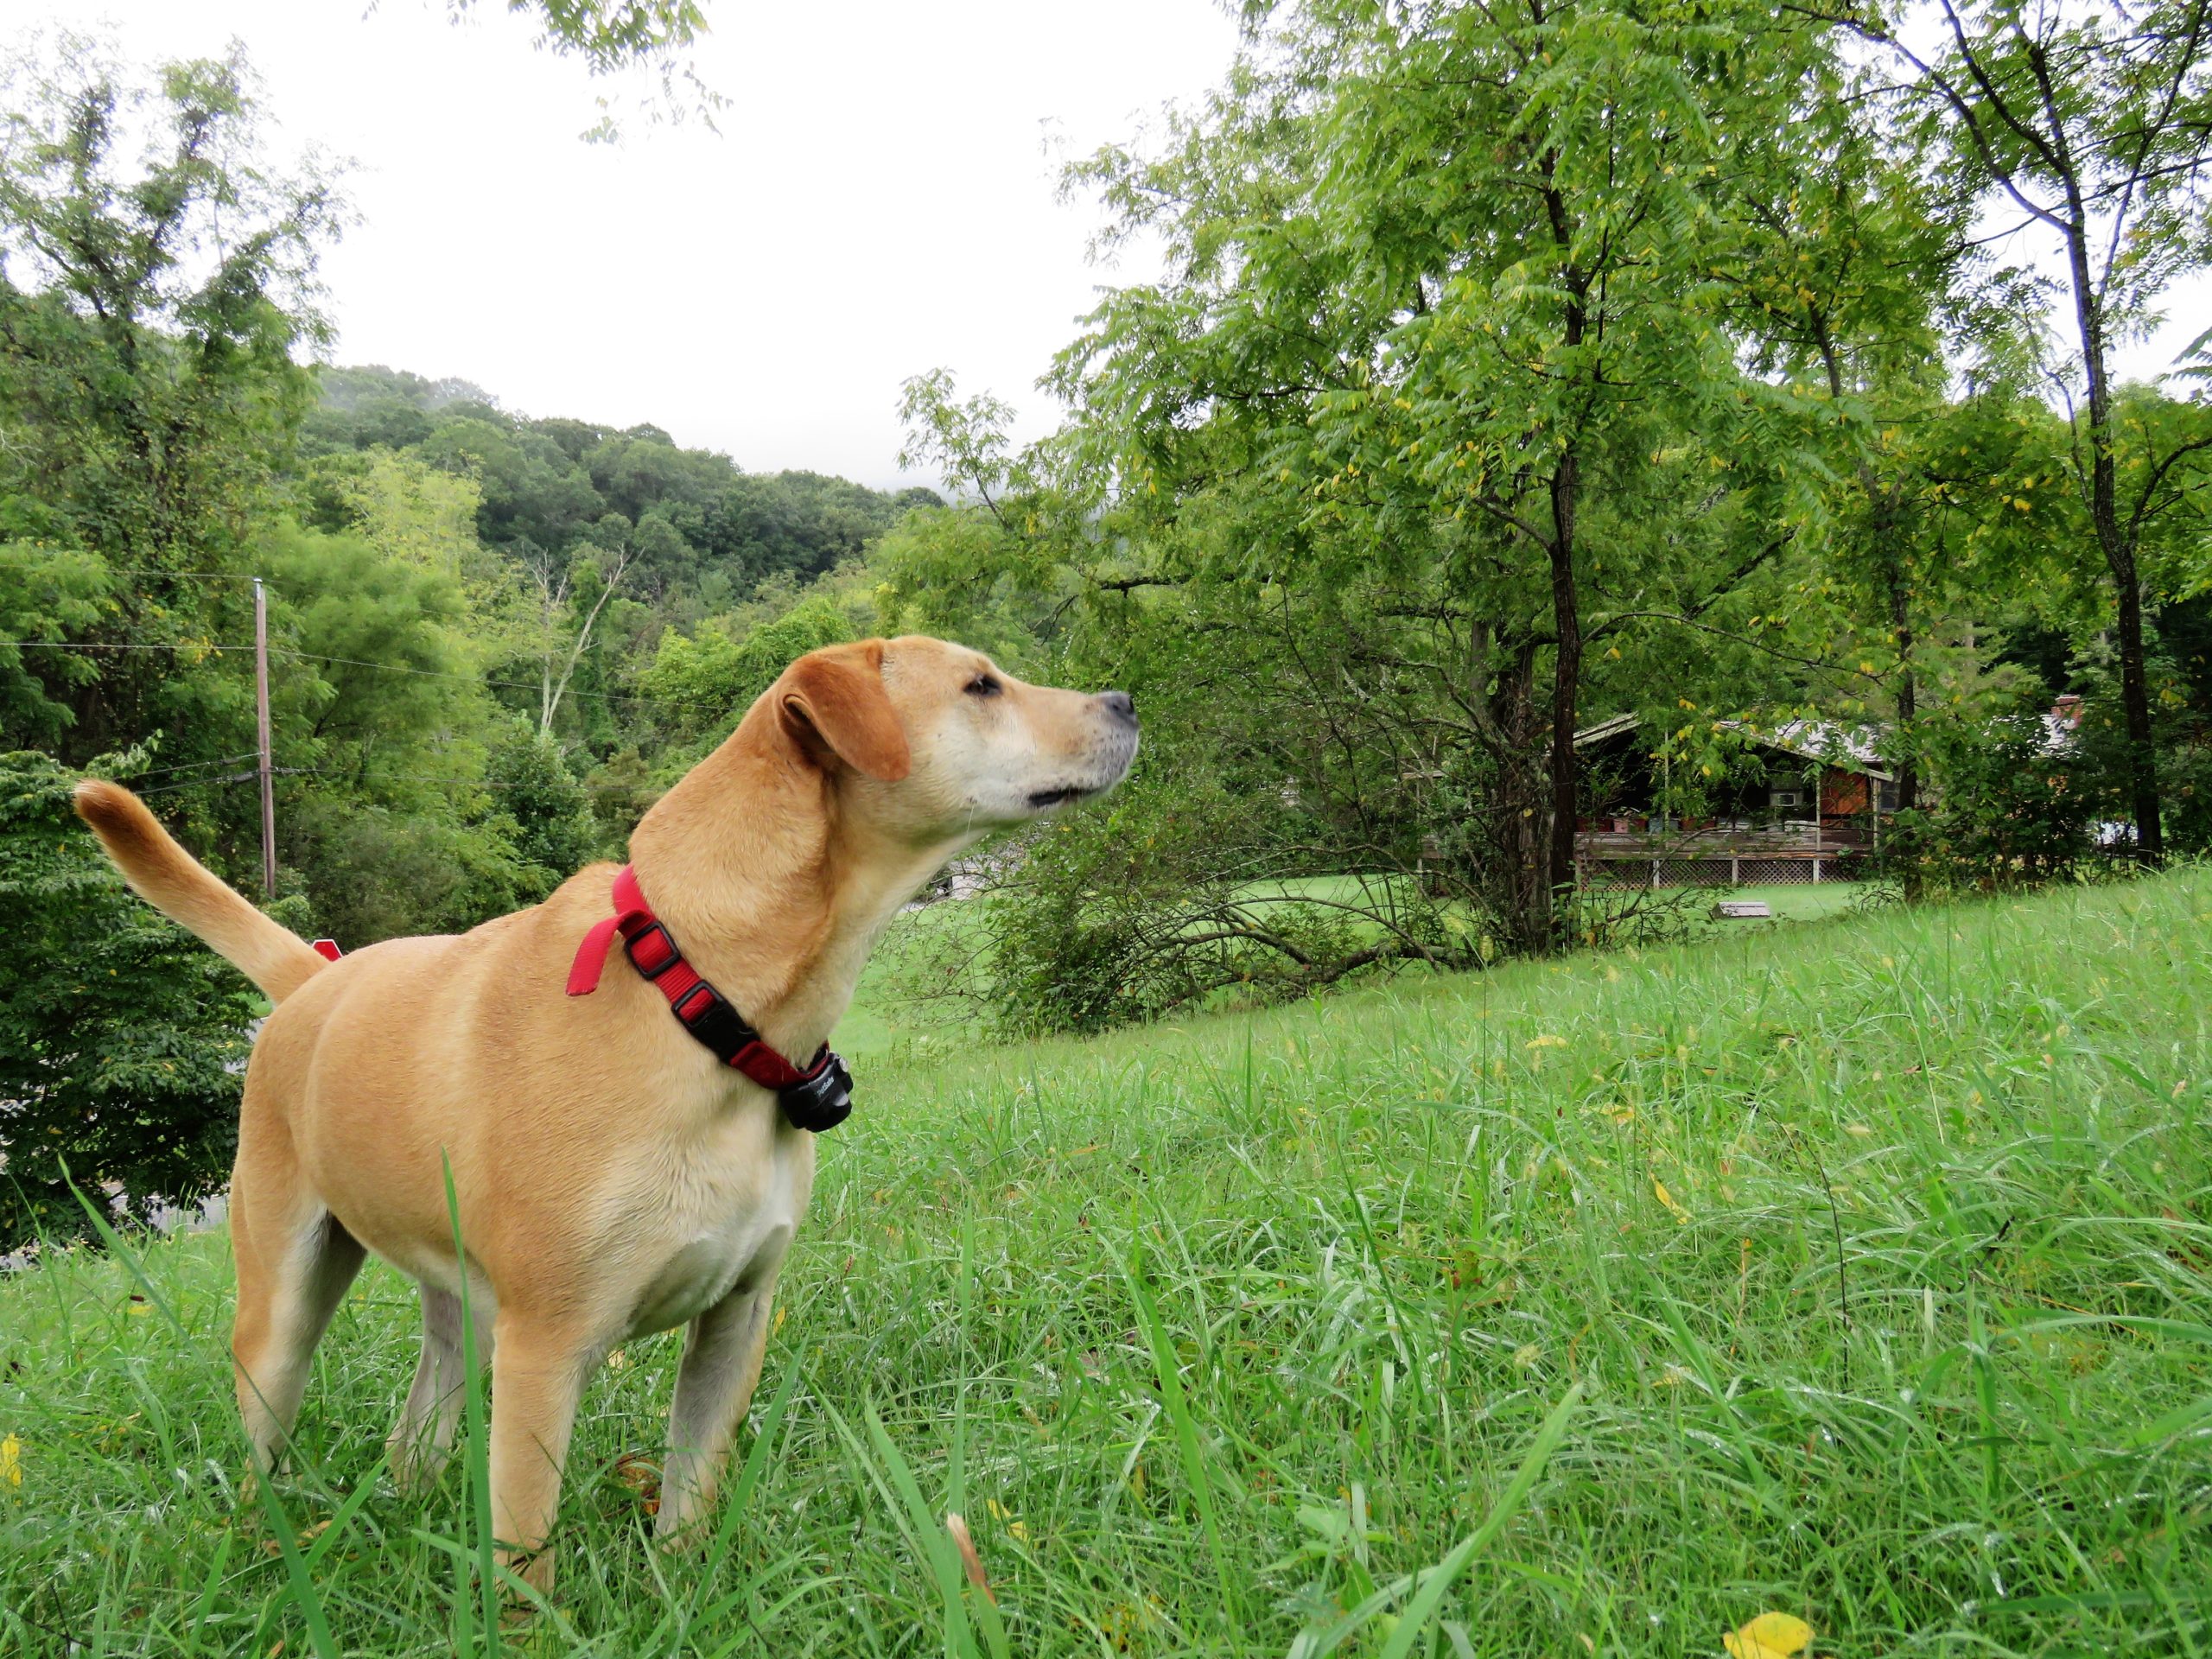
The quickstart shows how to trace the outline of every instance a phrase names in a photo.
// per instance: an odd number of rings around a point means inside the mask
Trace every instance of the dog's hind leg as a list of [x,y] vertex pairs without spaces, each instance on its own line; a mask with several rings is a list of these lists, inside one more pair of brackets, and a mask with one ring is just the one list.
[[[421,1487],[435,1483],[449,1456],[465,1398],[466,1378],[462,1343],[462,1307],[458,1295],[424,1283],[421,1287],[423,1325],[421,1352],[414,1381],[389,1440],[395,1478],[403,1487]],[[480,1364],[489,1364],[493,1353],[492,1325],[479,1321],[477,1331]]]
[[[234,1181],[231,1214],[239,1290],[232,1339],[238,1399],[258,1475],[268,1478],[281,1463],[308,1376],[314,1349],[365,1257],[364,1249],[319,1200],[300,1187],[273,1189],[260,1181]],[[248,1162],[242,1149],[240,1173]]]
[[775,1281],[772,1274],[763,1284],[736,1289],[691,1322],[676,1387],[655,1535],[663,1543],[672,1543],[709,1511],[740,1426],[746,1416],[762,1370]]

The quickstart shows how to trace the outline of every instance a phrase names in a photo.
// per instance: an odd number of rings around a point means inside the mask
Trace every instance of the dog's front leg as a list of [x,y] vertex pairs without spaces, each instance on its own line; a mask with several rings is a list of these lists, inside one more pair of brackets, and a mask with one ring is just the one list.
[[762,1370],[775,1281],[772,1274],[755,1287],[738,1288],[690,1323],[675,1391],[656,1535],[663,1543],[672,1543],[709,1511],[740,1425],[747,1414]]
[[551,1540],[571,1432],[584,1388],[601,1354],[588,1334],[501,1307],[495,1322],[489,1478],[494,1532],[500,1565],[512,1569],[540,1592],[550,1592],[556,1574]]

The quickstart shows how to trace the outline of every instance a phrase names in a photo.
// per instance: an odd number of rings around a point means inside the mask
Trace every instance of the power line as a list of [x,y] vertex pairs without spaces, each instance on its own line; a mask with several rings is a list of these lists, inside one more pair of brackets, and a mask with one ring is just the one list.
[[230,756],[197,761],[153,766],[137,776],[148,777],[165,772],[195,770],[236,762],[240,760],[256,759],[258,752],[255,751]]
[[[269,655],[329,664],[371,668],[385,671],[469,681],[485,685],[540,692],[543,688],[532,683],[502,680],[449,671],[423,670],[405,665],[317,655],[273,648]],[[596,700],[646,703],[680,707],[709,707],[713,705],[696,699],[671,699],[634,694],[618,694],[580,691],[571,689],[564,694],[569,696],[588,697]]]
[[[406,772],[374,774],[377,781],[406,781],[463,786],[496,792],[527,789],[534,786],[527,784],[502,784],[479,779],[456,778]],[[278,775],[317,775],[353,776],[351,768],[297,767],[276,767]],[[630,793],[634,786],[626,785],[594,785],[572,779],[575,787],[592,793]]]
[[[505,784],[484,779],[405,772],[377,772],[364,781],[376,782],[413,782],[478,789],[494,793],[532,788],[528,784]],[[149,789],[133,791],[142,796],[162,793],[187,788],[257,779],[259,773],[257,769],[218,776],[176,780]],[[356,776],[353,767],[277,766],[271,769],[273,776]],[[596,785],[573,779],[574,786],[586,792],[617,794],[632,792],[634,786],[627,785]]]
[[[426,670],[407,665],[270,648],[268,655],[308,662],[365,668],[380,671],[461,681],[486,686],[541,692],[543,688],[532,683],[505,680],[454,671]],[[119,651],[149,651],[233,652],[252,652],[253,646],[207,643],[122,642],[118,643],[27,640],[14,642],[19,647],[84,652]],[[658,697],[639,694],[618,694],[588,691],[570,688],[564,695],[574,698],[686,708],[709,708],[716,706],[706,700]]]
[[94,652],[100,651],[195,651],[213,652],[252,651],[252,646],[188,642],[168,643],[105,643],[39,640],[11,641],[16,647]]
[[109,567],[109,574],[114,575],[163,578],[251,582],[258,579],[250,575],[194,571],[176,571],[154,568]]
[[143,798],[194,787],[258,779],[258,769],[219,776],[190,779],[133,791]]

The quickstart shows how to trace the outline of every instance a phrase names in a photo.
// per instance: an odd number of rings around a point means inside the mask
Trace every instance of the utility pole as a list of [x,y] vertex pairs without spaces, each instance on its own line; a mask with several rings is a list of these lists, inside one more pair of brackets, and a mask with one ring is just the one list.
[[259,779],[264,890],[271,900],[276,896],[276,864],[274,828],[272,744],[269,684],[266,592],[261,577],[254,578]]

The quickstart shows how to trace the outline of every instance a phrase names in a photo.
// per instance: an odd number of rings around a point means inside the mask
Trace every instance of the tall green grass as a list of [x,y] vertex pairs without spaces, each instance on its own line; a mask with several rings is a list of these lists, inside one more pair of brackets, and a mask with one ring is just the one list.
[[[2212,1652],[2212,878],[2191,872],[2132,886],[1717,939],[1677,951],[1533,964],[1260,1014],[863,1074],[859,1114],[825,1144],[813,1211],[789,1268],[736,1506],[694,1553],[660,1554],[619,1458],[658,1443],[678,1349],[674,1336],[632,1344],[593,1388],[575,1439],[554,1596],[529,1624],[487,1631],[465,1455],[428,1500],[390,1490],[381,1444],[413,1369],[411,1287],[372,1268],[323,1343],[281,1516],[303,1568],[233,1491],[245,1459],[229,1397],[226,1244],[214,1236],[150,1245],[137,1262],[71,1255],[0,1286],[0,1434],[20,1437],[22,1485],[0,1484],[0,1652],[234,1655],[339,1651],[658,1654],[1719,1654],[1721,1633],[1770,1608],[1809,1619],[1820,1653]],[[943,1515],[964,1514],[996,1601],[968,1580]]]

